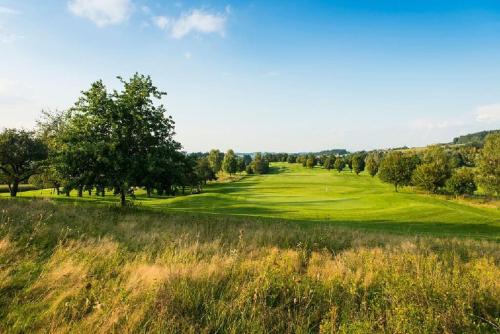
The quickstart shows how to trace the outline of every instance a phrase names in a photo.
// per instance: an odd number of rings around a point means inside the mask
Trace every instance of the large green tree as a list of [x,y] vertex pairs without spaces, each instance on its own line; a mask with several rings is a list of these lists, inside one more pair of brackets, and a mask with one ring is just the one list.
[[43,141],[36,136],[34,132],[14,129],[6,129],[0,133],[0,179],[8,184],[9,190],[12,197],[16,196],[19,188],[19,184],[26,181],[32,176],[42,171],[43,164],[47,156],[47,148]]
[[422,162],[419,166],[417,166],[413,174],[412,179],[413,184],[420,188],[430,192],[436,192],[445,185],[446,181],[451,175],[451,161],[449,152],[445,151],[441,146],[432,146],[427,148],[423,155]]
[[404,154],[399,151],[391,151],[384,157],[380,164],[379,171],[378,175],[381,180],[385,182],[393,184],[397,193],[398,187],[408,185],[410,184],[413,172],[415,170],[417,163],[417,159],[413,156],[408,154]]
[[477,160],[478,172],[478,182],[489,195],[500,195],[500,133],[493,133],[486,137],[484,146]]
[[62,174],[69,178],[73,184],[80,191],[85,186],[91,186],[102,183],[115,189],[115,193],[120,195],[122,205],[126,204],[126,195],[132,187],[143,186],[146,181],[149,185],[153,178],[157,184],[170,185],[172,181],[171,172],[175,171],[180,144],[173,140],[174,123],[171,117],[165,116],[166,111],[163,105],[158,103],[165,94],[154,86],[149,76],[136,74],[127,81],[119,77],[123,90],[108,93],[102,81],[94,82],[90,89],[84,92],[70,112],[66,123],[58,137],[60,151],[59,158]]

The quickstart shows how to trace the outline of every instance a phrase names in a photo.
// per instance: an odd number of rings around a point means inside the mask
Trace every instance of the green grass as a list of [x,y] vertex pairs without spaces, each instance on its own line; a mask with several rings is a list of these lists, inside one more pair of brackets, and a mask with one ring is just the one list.
[[363,232],[330,224],[305,224],[299,221],[220,215],[166,213],[152,210],[68,204],[46,200],[0,200],[0,333],[351,333],[497,333],[500,327],[500,245],[494,241],[397,235],[377,232]]
[[[302,221],[306,224],[313,222],[326,222],[342,226],[399,233],[460,236],[500,239],[500,212],[497,206],[489,208],[449,199],[443,197],[416,193],[410,190],[404,190],[398,193],[394,192],[393,187],[365,174],[359,175],[347,172],[339,173],[318,168],[311,170],[295,164],[277,163],[272,165],[272,173],[267,175],[249,176],[231,183],[214,183],[207,186],[202,194],[169,198],[160,197],[146,198],[143,192],[139,192],[135,205],[167,212],[185,212],[205,214],[254,216]],[[104,198],[86,196],[78,200],[106,204],[117,203],[119,198],[109,195]],[[50,190],[36,190],[21,193],[20,196],[31,197],[55,197]],[[56,197],[60,201],[73,201],[77,200],[73,192],[71,199],[64,196]]]

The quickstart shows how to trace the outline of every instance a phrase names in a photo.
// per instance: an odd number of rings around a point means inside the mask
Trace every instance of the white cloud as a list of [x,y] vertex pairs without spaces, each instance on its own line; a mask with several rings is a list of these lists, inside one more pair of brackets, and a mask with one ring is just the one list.
[[0,6],[0,14],[16,14],[20,13],[18,11],[11,8],[6,7],[2,6]]
[[153,22],[158,28],[162,29],[166,29],[170,22],[170,20],[168,17],[164,16],[157,16],[152,18]]
[[72,0],[68,2],[68,9],[75,15],[89,19],[94,22],[97,26],[101,27],[109,25],[118,24],[128,19],[132,10],[132,5],[131,0]]
[[184,57],[189,60],[192,58],[192,54],[189,52],[185,52]]
[[211,33],[217,33],[223,36],[225,32],[226,16],[223,14],[212,14],[198,9],[190,12],[190,13],[181,15],[181,17],[174,21],[170,29],[171,34],[175,39],[180,39],[193,32],[204,33],[206,34]]
[[476,116],[476,120],[480,122],[493,122],[500,121],[500,104],[491,104],[493,105],[489,105],[479,106],[476,110],[475,114]]

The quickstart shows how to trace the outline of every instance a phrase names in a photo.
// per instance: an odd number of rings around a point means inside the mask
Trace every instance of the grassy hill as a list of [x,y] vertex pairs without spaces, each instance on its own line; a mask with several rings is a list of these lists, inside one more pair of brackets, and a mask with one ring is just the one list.
[[[349,172],[339,173],[318,168],[308,170],[297,164],[275,163],[272,167],[272,174],[249,176],[234,182],[214,183],[207,186],[202,194],[170,198],[164,197],[147,198],[144,193],[139,192],[135,205],[167,212],[185,212],[206,214],[254,216],[302,221],[306,224],[317,222],[325,222],[334,223],[339,226],[347,226],[365,229],[403,233],[423,233],[435,235],[446,235],[480,237],[496,239],[500,238],[500,212],[497,207],[486,207],[436,196],[415,193],[408,190],[396,193],[391,186],[364,174],[358,176]],[[107,204],[119,202],[117,198],[110,194],[104,198],[94,196],[81,198],[60,196],[55,197],[50,190],[37,190],[20,193],[25,197],[53,197],[60,201],[75,201]]]

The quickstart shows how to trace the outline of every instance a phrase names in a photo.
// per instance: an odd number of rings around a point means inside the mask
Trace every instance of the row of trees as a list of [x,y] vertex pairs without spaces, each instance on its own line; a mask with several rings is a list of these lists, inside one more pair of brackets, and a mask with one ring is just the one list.
[[128,80],[119,79],[123,86],[122,90],[109,92],[101,81],[94,82],[88,91],[84,91],[73,107],[64,112],[44,113],[35,131],[7,129],[0,133],[0,182],[8,184],[11,196],[16,196],[19,185],[29,180],[44,188],[50,187],[67,195],[75,189],[80,197],[86,191],[102,197],[108,190],[119,196],[123,205],[136,188],[145,188],[149,197],[155,190],[158,195],[173,195],[188,188],[197,193],[207,181],[214,180],[221,171],[231,175],[239,172],[266,173],[270,163],[258,153],[253,160],[249,155],[239,157],[230,149],[225,155],[214,149],[208,154],[182,152],[180,143],[174,140],[174,122],[160,102],[165,93],[158,90],[148,76],[136,74]]
[[487,136],[482,148],[475,145],[451,146],[431,146],[421,151],[409,150],[398,150],[363,152],[359,152],[342,156],[317,156],[313,154],[299,156],[294,159],[288,159],[291,163],[295,162],[300,163],[305,167],[312,168],[319,165],[328,170],[335,169],[341,173],[346,167],[357,174],[365,170],[372,176],[378,175],[382,181],[393,184],[397,192],[399,187],[411,185],[432,193],[445,192],[459,195],[472,194],[476,191],[478,183],[488,195],[499,195],[500,191],[500,133],[494,132]]
[[457,195],[472,194],[477,190],[477,185],[481,186],[486,194],[493,195],[500,195],[500,134],[492,134],[487,137],[483,148],[479,150],[461,150],[469,153],[475,151],[475,159],[469,156],[465,159],[456,160],[457,152],[440,146],[431,146],[421,152],[409,152],[393,151],[388,153],[380,161],[378,174],[381,180],[393,184],[396,190],[398,186],[412,185],[429,192],[436,193],[445,192]]

